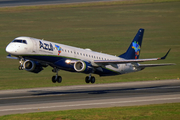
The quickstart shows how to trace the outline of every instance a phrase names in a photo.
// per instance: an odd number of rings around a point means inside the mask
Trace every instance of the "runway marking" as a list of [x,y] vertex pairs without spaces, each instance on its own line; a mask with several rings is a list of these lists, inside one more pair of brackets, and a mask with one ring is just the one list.
[[24,108],[7,109],[1,109],[0,112],[10,111],[25,110],[33,110],[34,108],[34,110],[38,109],[36,110],[41,109],[56,108],[71,107],[87,106],[93,105],[97,105],[110,104],[117,104],[128,103],[143,102],[157,101],[162,100],[175,100],[180,99],[180,97],[177,97],[173,98],[165,98],[153,99],[141,100],[127,101],[112,102],[108,102],[94,103],[81,104],[69,105],[54,106],[39,107]]

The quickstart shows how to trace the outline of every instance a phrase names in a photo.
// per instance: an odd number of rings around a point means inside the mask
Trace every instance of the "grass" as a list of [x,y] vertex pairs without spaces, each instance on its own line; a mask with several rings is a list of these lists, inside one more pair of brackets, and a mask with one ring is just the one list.
[[16,60],[7,59],[5,49],[9,42],[11,42],[15,37],[22,36],[29,36],[42,39],[83,48],[91,48],[92,50],[106,53],[114,55],[119,55],[125,52],[140,27],[145,29],[144,40],[143,40],[140,58],[148,58],[161,57],[167,52],[169,48],[173,48],[166,60],[162,61],[150,62],[151,63],[176,63],[176,66],[159,67],[153,68],[148,68],[140,72],[116,76],[104,77],[99,77],[95,75],[97,84],[102,83],[118,82],[137,81],[164,79],[176,79],[180,77],[179,70],[180,72],[180,37],[179,35],[180,27],[178,27],[180,23],[180,1],[162,0],[148,0],[144,2],[143,0],[136,0],[138,1],[116,2],[105,2],[74,4],[47,6],[37,6],[2,8],[0,8],[0,29],[1,27],[0,37],[0,90],[5,89],[14,89],[27,88],[40,87],[59,86],[70,85],[85,84],[84,79],[86,75],[78,73],[71,73],[63,71],[59,72],[63,79],[62,84],[53,84],[51,81],[51,77],[55,74],[51,72],[51,67],[45,68],[41,73],[37,74],[30,73],[26,71],[20,71],[17,69],[19,65],[18,61]]
[[180,111],[179,106],[180,108],[180,103],[169,103],[169,104],[149,105],[140,106],[126,107],[122,107],[104,108],[88,109],[76,110],[72,110],[48,112],[36,113],[22,114],[12,115],[0,116],[0,119],[3,120],[153,120],[179,120],[180,118]]

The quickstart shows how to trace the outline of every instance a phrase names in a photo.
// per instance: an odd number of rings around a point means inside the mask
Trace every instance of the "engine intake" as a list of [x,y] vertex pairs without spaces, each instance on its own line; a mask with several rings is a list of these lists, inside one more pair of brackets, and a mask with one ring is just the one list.
[[23,68],[27,71],[31,72],[38,73],[42,70],[43,70],[42,66],[37,62],[29,60],[26,60],[23,64]]
[[78,72],[91,73],[92,73],[93,69],[92,65],[89,63],[82,61],[77,61],[74,65],[74,69]]

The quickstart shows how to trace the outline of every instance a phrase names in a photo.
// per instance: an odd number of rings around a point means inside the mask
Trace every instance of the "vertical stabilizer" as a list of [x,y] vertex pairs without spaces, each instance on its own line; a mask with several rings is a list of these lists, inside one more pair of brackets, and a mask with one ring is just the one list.
[[127,51],[123,54],[119,56],[119,57],[127,59],[138,59],[140,54],[141,46],[143,37],[144,29],[142,29],[142,28],[138,30],[138,32],[131,43]]

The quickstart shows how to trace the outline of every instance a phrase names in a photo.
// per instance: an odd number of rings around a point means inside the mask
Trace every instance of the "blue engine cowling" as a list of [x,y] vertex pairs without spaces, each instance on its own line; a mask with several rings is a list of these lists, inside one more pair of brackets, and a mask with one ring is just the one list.
[[23,64],[23,69],[30,72],[37,73],[38,73],[43,70],[43,69],[40,63],[36,62],[37,61],[26,60]]
[[77,61],[76,63],[75,61],[74,68],[77,72],[78,72],[88,73],[86,74],[91,73],[93,72],[93,68],[91,64],[87,62],[83,61]]

